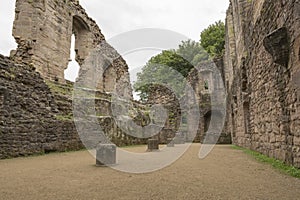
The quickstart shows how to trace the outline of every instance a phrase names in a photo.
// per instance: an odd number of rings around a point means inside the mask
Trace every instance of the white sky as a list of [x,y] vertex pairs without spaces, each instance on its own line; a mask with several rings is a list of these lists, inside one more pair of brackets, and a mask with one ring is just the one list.
[[[150,0],[80,0],[81,5],[85,8],[87,12],[97,23],[105,36],[107,40],[122,33],[138,29],[147,28],[152,28],[167,29],[182,34],[195,41],[199,41],[201,31],[211,24],[218,20],[224,20],[226,10],[229,4],[229,0]],[[2,0],[0,6],[0,53],[8,57],[10,50],[17,48],[11,33],[14,16],[14,10],[15,0],[9,0],[6,1]],[[142,52],[136,52],[124,56],[130,68],[130,72],[137,72],[137,67],[141,67],[147,62],[149,58],[158,53],[160,51],[146,50]],[[78,70],[78,66],[72,62],[69,69],[66,72],[66,78],[74,80]],[[118,44],[113,46],[118,50]],[[75,58],[72,50],[72,58]],[[134,80],[134,73],[132,73],[132,77]]]

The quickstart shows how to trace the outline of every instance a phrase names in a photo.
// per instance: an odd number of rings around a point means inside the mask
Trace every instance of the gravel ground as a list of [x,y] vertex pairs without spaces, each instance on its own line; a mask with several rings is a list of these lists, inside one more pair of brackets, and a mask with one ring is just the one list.
[[[152,200],[171,199],[280,199],[300,199],[300,179],[298,179],[282,174],[268,165],[258,162],[250,156],[245,154],[241,151],[232,149],[230,146],[216,146],[209,156],[202,160],[198,159],[198,152],[201,144],[193,144],[191,147],[181,158],[171,165],[161,170],[155,172],[143,174],[132,174],[121,172],[105,167],[95,167],[95,160],[87,151],[53,154],[42,156],[4,160],[0,160],[0,199],[6,200],[10,199],[14,200],[21,199],[35,200],[50,199],[96,199],[94,200],[103,199],[107,200],[114,199],[126,199],[130,200],[141,199]],[[146,147],[134,147],[126,150],[137,152],[144,152]]]

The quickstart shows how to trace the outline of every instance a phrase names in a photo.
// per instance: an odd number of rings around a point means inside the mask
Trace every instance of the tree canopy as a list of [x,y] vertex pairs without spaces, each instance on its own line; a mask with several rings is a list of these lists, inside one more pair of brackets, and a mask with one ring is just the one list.
[[185,78],[193,67],[193,65],[178,54],[177,54],[175,50],[167,50],[151,58],[143,68],[141,72],[137,74],[137,80],[134,84],[134,89],[136,92],[140,92],[140,97],[142,101],[147,100],[149,89],[152,84],[164,85],[169,87],[178,95],[182,94],[183,89],[184,85],[184,80]]
[[192,40],[188,40],[186,41],[182,41],[182,42],[179,46],[179,47],[176,51],[177,53],[188,61],[194,66],[200,65],[199,64],[203,61],[204,61],[208,59],[208,55],[205,50],[201,46],[199,42],[196,42]]
[[211,25],[206,29],[201,32],[200,39],[201,37],[200,42],[201,46],[204,48],[211,57],[218,57],[222,56],[224,52],[225,40],[225,25],[222,21],[218,21]]
[[137,80],[133,86],[135,91],[140,93],[140,97],[142,101],[146,101],[148,96],[149,89],[152,84],[165,84],[173,86],[171,89],[178,95],[183,94],[185,83],[185,77],[187,77],[192,68],[199,65],[201,62],[206,61],[210,58],[218,57],[222,56],[224,52],[225,40],[225,24],[221,20],[211,25],[206,29],[201,32],[200,43],[192,40],[182,41],[177,50],[166,50],[159,54],[151,58],[143,68],[141,72],[137,74]]

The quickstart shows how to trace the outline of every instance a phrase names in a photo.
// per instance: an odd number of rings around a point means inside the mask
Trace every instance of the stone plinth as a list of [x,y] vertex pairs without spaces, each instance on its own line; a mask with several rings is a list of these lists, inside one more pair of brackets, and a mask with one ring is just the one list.
[[98,166],[102,166],[115,165],[116,163],[116,145],[112,144],[100,144],[97,146],[96,153],[96,165]]
[[148,147],[147,151],[155,151],[159,150],[159,140],[157,139],[148,139]]
[[174,143],[177,144],[185,144],[185,140],[184,137],[178,136],[177,135],[174,139]]
[[167,141],[167,147],[174,147],[175,145],[173,138],[168,138]]

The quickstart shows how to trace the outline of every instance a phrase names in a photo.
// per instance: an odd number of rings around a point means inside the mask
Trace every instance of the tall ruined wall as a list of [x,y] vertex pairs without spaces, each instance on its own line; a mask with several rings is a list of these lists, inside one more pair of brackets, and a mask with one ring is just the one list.
[[79,4],[78,0],[43,0],[39,1],[35,0],[16,0],[15,19],[13,29],[13,35],[18,45],[18,50],[12,51],[11,56],[15,62],[27,64],[34,66],[39,73],[45,78],[52,81],[57,81],[61,83],[65,83],[64,75],[64,71],[68,66],[70,59],[71,37],[73,33],[75,36],[75,43],[76,61],[81,65],[79,76],[87,70],[83,64],[85,60],[93,50],[97,47],[101,50],[101,54],[111,60],[112,64],[107,70],[103,70],[103,75],[98,78],[99,85],[98,89],[104,92],[113,92],[118,88],[122,88],[127,92],[119,95],[131,98],[132,94],[129,78],[128,67],[126,63],[114,49],[106,42],[104,37],[95,21],[89,17],[83,8]]
[[[223,81],[224,73],[223,59],[214,59],[214,61],[209,61],[201,63],[196,69],[194,69],[189,73],[188,80],[194,91],[196,96],[196,99],[199,105],[200,116],[200,120],[198,124],[198,130],[197,135],[194,141],[202,143],[207,135],[212,136],[222,130],[222,119],[224,120],[226,116],[225,110],[220,107],[225,99],[225,93]],[[222,131],[220,136],[217,141],[217,143],[222,144],[231,144],[231,135],[224,131]],[[212,113],[216,114],[215,115],[214,121],[212,121]],[[209,126],[211,129],[209,133],[208,132]]]
[[228,130],[232,135],[234,144],[255,150],[267,155],[284,161],[287,163],[300,167],[300,87],[299,83],[300,65],[300,2],[295,0],[285,1],[265,1],[231,0],[230,6],[227,12],[226,25],[225,81],[228,93]]
[[[161,124],[161,131],[158,132],[155,136],[155,137],[159,139],[160,143],[167,143],[167,139],[170,138],[174,138],[177,132],[179,136],[180,133],[183,137],[184,132],[183,130],[179,130],[180,124],[182,129],[181,121],[182,114],[179,100],[175,93],[168,88],[162,85],[153,85],[150,87],[150,91],[148,99],[147,104],[152,105],[160,105],[164,107],[159,110],[165,109],[166,113],[166,117],[165,121]],[[164,116],[161,113],[160,116]]]
[[[145,111],[144,106],[132,101],[132,91],[129,79],[128,67],[124,59],[105,40],[96,23],[88,17],[84,10],[76,0],[66,0],[62,1],[50,0],[36,1],[16,0],[16,15],[14,25],[13,34],[18,44],[17,50],[12,51],[10,58],[0,55],[0,159],[30,155],[57,151],[76,150],[84,148],[83,142],[80,133],[88,134],[87,140],[91,141],[93,145],[87,148],[92,148],[100,142],[113,141],[117,146],[146,143],[145,139],[137,138],[127,134],[126,129],[119,128],[113,109],[116,105],[112,97],[116,95],[119,102],[125,102],[119,106],[126,111],[123,118],[128,119],[136,118],[131,122],[140,125],[144,124],[147,119],[139,114]],[[74,33],[76,39],[75,43],[76,59],[80,66],[79,76],[75,84],[64,80],[64,70],[67,66],[70,55],[71,34]],[[73,95],[77,92],[74,87],[85,95],[80,97],[83,103],[93,105],[90,110],[96,111],[90,115],[89,108],[82,111],[85,115],[82,119],[78,118],[74,119],[73,107],[74,103]],[[96,122],[102,130],[87,126],[86,119]],[[105,134],[105,141],[94,141],[94,137],[101,132]]]

